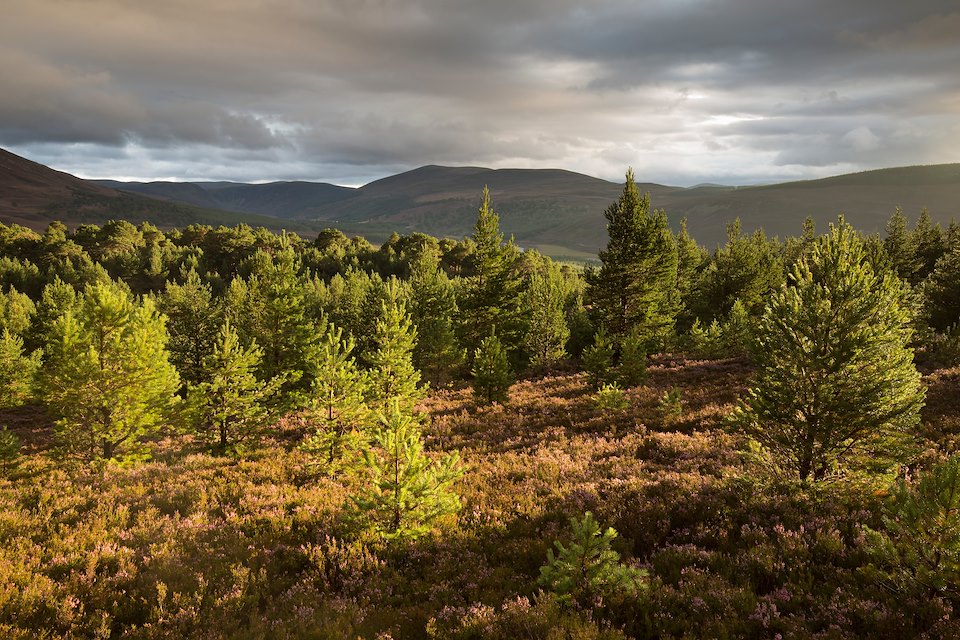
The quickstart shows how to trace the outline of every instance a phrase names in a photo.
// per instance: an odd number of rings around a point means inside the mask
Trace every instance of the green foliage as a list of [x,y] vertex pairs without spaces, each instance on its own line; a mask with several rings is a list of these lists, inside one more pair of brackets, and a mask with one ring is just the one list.
[[410,311],[411,319],[417,330],[418,339],[412,353],[414,366],[421,371],[433,386],[441,386],[448,382],[465,357],[456,339],[454,320],[458,314],[453,284],[439,266],[439,255],[436,249],[428,247],[412,262],[410,284],[411,288]]
[[527,326],[524,344],[532,366],[536,368],[548,368],[555,364],[566,356],[565,346],[571,334],[566,321],[563,277],[558,266],[551,265],[543,271],[532,274],[526,291],[524,308],[527,321]]
[[260,252],[253,256],[253,270],[248,283],[245,299],[240,301],[242,312],[231,319],[245,340],[255,342],[263,351],[259,374],[260,378],[266,380],[282,376],[284,380],[283,392],[297,404],[304,403],[304,392],[311,386],[310,365],[316,345],[317,330],[314,324],[306,315],[306,306],[304,302],[305,281],[299,273],[300,263],[293,249],[288,246],[273,256]]
[[430,532],[445,518],[456,514],[461,507],[459,498],[453,489],[453,484],[463,473],[457,453],[449,454],[432,461],[423,451],[422,438],[413,418],[401,410],[400,403],[394,399],[387,414],[380,416],[381,425],[372,435],[370,447],[364,452],[363,467],[353,470],[360,476],[362,484],[357,493],[351,497],[352,505],[351,518],[365,530],[383,539],[407,539],[420,537]]
[[599,409],[606,411],[618,411],[626,409],[630,404],[623,389],[616,383],[609,383],[607,384],[602,384],[596,393],[593,398],[594,405]]
[[330,323],[327,327],[318,350],[312,393],[313,401],[313,417],[319,422],[316,431],[303,445],[303,449],[314,456],[315,464],[334,474],[341,470],[342,463],[362,445],[363,429],[369,418],[370,412],[365,402],[368,384],[367,378],[360,372],[352,355],[355,346],[352,339],[343,337],[342,330]]
[[367,360],[370,364],[368,389],[372,407],[385,412],[393,400],[398,400],[403,409],[410,411],[423,394],[417,386],[420,380],[420,374],[413,366],[412,355],[417,339],[417,331],[402,304],[394,302],[382,305],[382,317],[377,323],[374,337],[375,351],[367,355]]
[[267,381],[258,380],[255,373],[259,369],[262,352],[255,343],[245,348],[241,344],[237,333],[227,320],[221,328],[211,354],[205,358],[201,372],[199,384],[191,385],[189,391],[190,406],[195,430],[205,441],[214,443],[219,451],[256,440],[262,430],[275,416],[270,406],[283,381],[280,377]]
[[934,329],[942,332],[960,323],[960,245],[957,245],[937,261],[933,271],[923,285],[924,313],[929,325]]
[[39,301],[36,305],[36,312],[32,319],[31,325],[24,335],[25,347],[31,350],[43,349],[51,335],[53,327],[58,318],[70,310],[76,310],[79,304],[77,293],[73,286],[56,277],[52,282],[44,287]]
[[168,349],[171,361],[177,369],[184,383],[197,385],[203,377],[205,362],[213,351],[220,327],[220,311],[215,305],[211,285],[202,282],[195,269],[184,273],[184,283],[168,281],[158,301],[158,308],[166,317],[169,336]]
[[587,372],[590,383],[594,388],[599,388],[603,383],[614,381],[616,377],[613,366],[614,346],[613,342],[608,336],[605,330],[601,327],[594,336],[593,344],[586,348],[583,353],[582,360],[583,368]]
[[866,261],[861,239],[842,219],[827,236],[819,238],[808,256],[801,259],[793,268],[789,285],[773,296],[766,309],[758,333],[757,361],[760,367],[753,385],[738,410],[737,417],[748,433],[770,449],[790,472],[801,480],[822,480],[846,466],[880,471],[901,460],[910,439],[910,429],[916,425],[925,394],[907,344],[911,335],[909,314],[904,303],[904,291],[896,277],[877,275]]
[[748,314],[759,315],[770,295],[783,285],[784,279],[784,267],[780,249],[776,242],[768,239],[760,229],[749,236],[742,235],[739,218],[727,227],[728,238],[725,245],[717,249],[709,263],[702,273],[697,291],[691,295],[691,304],[702,323],[707,324],[716,319],[722,319],[729,315],[735,303],[739,300],[744,306]]
[[473,257],[474,275],[466,280],[465,290],[460,308],[462,344],[471,356],[483,341],[493,330],[499,335],[508,353],[519,352],[523,337],[520,316],[522,300],[523,278],[514,268],[518,252],[511,239],[505,245],[499,227],[499,217],[493,210],[490,199],[489,189],[485,187],[472,236],[475,246]]
[[683,415],[683,405],[682,390],[676,387],[671,387],[660,396],[658,403],[659,410],[664,420],[667,424],[673,423]]
[[874,532],[875,543],[882,556],[894,566],[897,579],[911,585],[918,585],[934,593],[950,592],[954,595],[960,595],[960,456],[955,456],[920,474],[916,480],[911,482],[901,478],[894,488],[886,509],[883,532]]
[[645,571],[622,565],[619,554],[611,548],[612,541],[618,536],[613,528],[602,529],[592,513],[587,511],[581,519],[571,518],[572,538],[567,547],[559,541],[553,542],[557,550],[556,556],[551,548],[547,553],[547,562],[540,569],[539,584],[554,595],[558,601],[584,609],[589,609],[634,598],[647,588]]
[[698,289],[701,274],[708,261],[707,251],[690,235],[687,229],[687,222],[685,218],[681,220],[680,228],[676,240],[678,258],[677,271],[677,284],[676,293],[679,303],[677,319],[677,330],[679,334],[688,330],[696,318],[694,297]]
[[668,226],[665,213],[661,211],[651,213],[649,194],[641,197],[635,183],[633,173],[630,169],[626,175],[626,184],[620,198],[605,211],[609,240],[606,248],[599,253],[601,268],[586,272],[587,298],[600,324],[614,340],[620,340],[631,331],[637,331],[643,340],[648,342],[664,338],[673,326],[679,300],[676,289],[678,280],[677,270],[678,260],[675,239]]
[[737,300],[726,317],[721,320],[715,318],[706,328],[696,319],[681,344],[687,352],[696,356],[708,358],[739,357],[748,354],[752,347],[754,333],[756,329],[757,320],[751,318],[742,302]]
[[8,430],[9,429],[5,426],[0,429],[0,468],[5,473],[9,472],[10,468],[15,465],[20,455],[20,440],[17,435]]
[[20,292],[15,288],[11,286],[8,291],[0,296],[0,330],[9,331],[16,335],[22,335],[30,327],[32,317],[36,311],[35,303],[28,296]]
[[39,350],[27,355],[23,353],[23,340],[4,328],[0,342],[0,409],[24,404],[32,397],[35,377],[39,367],[41,354]]
[[475,352],[472,373],[474,398],[479,402],[487,404],[495,402],[503,403],[507,401],[509,388],[512,382],[512,378],[506,350],[496,335],[492,333],[480,343]]
[[179,377],[168,359],[165,347],[167,336],[163,319],[149,298],[136,305],[119,285],[97,284],[86,289],[79,312],[68,311],[54,325],[47,358],[40,377],[41,397],[58,419],[58,437],[67,450],[87,460],[130,456],[143,446],[142,439],[155,431],[174,406]]
[[896,274],[902,279],[909,281],[913,280],[921,265],[917,256],[915,240],[908,229],[908,222],[899,205],[886,224],[886,235],[883,242],[884,249]]
[[939,224],[933,224],[925,207],[918,217],[911,235],[912,244],[916,255],[917,268],[912,283],[917,284],[927,277],[934,269],[937,262],[947,250],[946,236]]
[[622,339],[620,353],[620,361],[616,371],[616,377],[624,387],[633,387],[642,383],[646,377],[646,361],[645,342],[638,330],[634,329],[628,332]]

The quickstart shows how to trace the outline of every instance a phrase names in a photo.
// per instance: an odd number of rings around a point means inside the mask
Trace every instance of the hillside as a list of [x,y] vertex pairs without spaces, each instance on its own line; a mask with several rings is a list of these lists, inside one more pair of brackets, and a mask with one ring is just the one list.
[[320,226],[303,221],[293,222],[266,216],[222,211],[205,204],[193,185],[178,183],[166,183],[175,187],[164,192],[163,199],[158,199],[161,190],[144,187],[151,197],[129,192],[124,182],[124,191],[80,179],[0,149],[0,223],[18,224],[39,230],[44,229],[51,221],[60,220],[71,226],[86,223],[99,224],[111,219],[125,219],[132,222],[148,221],[160,227],[182,227],[194,223],[231,226],[243,223],[277,230],[284,228],[306,232],[314,232]]
[[[356,189],[318,182],[279,182],[260,184],[221,182],[175,183],[171,182],[127,183],[111,181],[85,181],[0,151],[0,220],[41,228],[54,217],[73,223],[101,221],[113,217],[152,221],[165,227],[193,222],[258,225],[310,231],[329,226],[379,242],[397,233],[422,232],[441,237],[463,237],[471,232],[482,188],[488,185],[505,234],[512,235],[521,246],[535,248],[555,257],[590,258],[607,242],[603,210],[618,197],[623,185],[564,170],[426,166],[378,180]],[[926,207],[934,220],[945,224],[960,216],[960,163],[876,170],[821,179],[750,187],[707,185],[684,188],[641,182],[638,187],[651,195],[653,207],[665,209],[675,229],[685,217],[692,234],[709,249],[724,241],[726,225],[738,216],[746,233],[758,228],[781,237],[798,233],[805,217],[812,216],[822,230],[842,212],[853,225],[867,233],[878,232],[898,205],[911,217]]]
[[330,184],[297,181],[260,184],[252,184],[225,182],[120,182],[109,180],[94,180],[94,184],[170,201],[221,210],[282,218],[306,218],[310,217],[304,210],[352,197],[357,194],[355,189]]
[[[355,190],[321,183],[272,183],[265,185],[243,185],[231,183],[195,183],[224,209],[314,220],[382,242],[392,233],[422,232],[440,236],[461,237],[470,233],[483,186],[488,185],[504,231],[524,247],[535,247],[556,257],[591,257],[607,241],[603,210],[617,198],[623,185],[564,170],[504,169],[428,166],[377,180]],[[911,217],[927,207],[935,220],[945,223],[960,215],[960,163],[876,170],[821,179],[750,187],[707,185],[684,188],[641,182],[638,187],[651,195],[653,207],[665,209],[675,229],[684,216],[693,235],[709,248],[724,241],[726,224],[739,216],[746,232],[762,227],[768,234],[782,236],[799,233],[804,217],[812,216],[822,230],[842,212],[852,224],[867,232],[879,232],[898,204]],[[173,184],[166,183],[164,197],[178,200]],[[128,185],[123,187],[147,193],[146,185]]]

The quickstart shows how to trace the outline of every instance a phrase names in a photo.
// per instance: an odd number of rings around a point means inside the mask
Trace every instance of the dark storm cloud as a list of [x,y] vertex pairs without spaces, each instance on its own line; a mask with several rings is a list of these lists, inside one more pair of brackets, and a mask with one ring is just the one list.
[[0,26],[0,145],[82,175],[151,178],[313,179],[357,183],[425,163],[564,167],[615,179],[631,164],[643,179],[685,184],[707,180],[754,181],[802,177],[888,165],[955,160],[960,104],[960,9],[955,2],[699,0],[602,1],[534,0],[451,1],[447,0],[169,0],[158,4],[117,0],[8,0]]

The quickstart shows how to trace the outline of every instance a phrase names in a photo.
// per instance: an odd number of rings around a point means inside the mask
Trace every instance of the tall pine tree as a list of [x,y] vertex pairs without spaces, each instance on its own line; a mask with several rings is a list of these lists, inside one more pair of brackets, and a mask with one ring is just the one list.
[[463,361],[463,353],[459,346],[454,329],[454,321],[458,313],[453,285],[448,277],[439,267],[439,253],[431,246],[427,246],[411,263],[411,283],[410,314],[417,331],[418,338],[413,351],[413,365],[423,373],[432,385],[440,386],[450,379],[454,369]]
[[644,341],[654,343],[665,336],[673,327],[677,301],[677,251],[674,237],[667,224],[666,215],[661,211],[651,212],[649,195],[640,196],[632,170],[628,170],[624,189],[619,199],[604,211],[609,239],[607,247],[599,253],[600,269],[587,271],[587,299],[597,319],[598,323],[617,344],[631,331],[637,331]]
[[532,273],[524,298],[527,324],[524,342],[531,366],[535,368],[548,368],[566,356],[565,346],[571,334],[566,321],[565,304],[565,293],[563,277],[558,266],[552,263],[547,263],[542,272]]
[[368,391],[372,406],[378,410],[385,411],[393,400],[397,400],[403,410],[410,411],[422,394],[418,387],[420,375],[412,363],[412,354],[417,338],[417,333],[404,307],[399,303],[383,304],[382,318],[377,322],[374,338],[375,350],[366,357],[371,366],[368,374],[370,383]]
[[485,186],[472,237],[475,247],[473,257],[474,275],[467,279],[464,299],[460,307],[462,344],[472,356],[482,340],[494,330],[510,353],[516,355],[521,347],[523,335],[520,319],[523,279],[514,267],[518,253],[512,239],[505,244],[499,228],[499,217],[492,208],[489,189]]

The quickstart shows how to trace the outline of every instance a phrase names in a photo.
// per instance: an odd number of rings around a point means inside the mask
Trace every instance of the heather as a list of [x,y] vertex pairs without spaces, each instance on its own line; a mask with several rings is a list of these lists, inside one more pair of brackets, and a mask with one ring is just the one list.
[[[553,376],[514,384],[510,404],[477,409],[468,388],[433,394],[421,406],[430,415],[424,438],[431,456],[458,449],[467,468],[458,486],[463,506],[458,520],[441,534],[389,544],[350,537],[341,522],[350,484],[315,474],[296,444],[306,433],[307,423],[288,416],[258,452],[230,457],[211,455],[181,436],[159,439],[153,461],[126,467],[64,468],[51,454],[46,429],[22,430],[26,456],[2,483],[2,625],[7,637],[377,637],[473,637],[550,637],[544,629],[566,628],[577,637],[799,637],[822,638],[950,636],[960,630],[953,612],[954,594],[902,583],[871,549],[867,529],[882,529],[884,494],[841,483],[809,488],[773,476],[753,459],[743,438],[726,430],[723,420],[751,371],[740,360],[698,361],[663,357],[650,363],[648,382],[627,392],[629,407],[610,413],[596,408],[583,374]],[[649,571],[649,588],[634,599],[575,608],[553,604],[540,590],[538,575],[554,540],[569,539],[569,518],[588,512],[620,534],[611,544],[629,566]],[[925,378],[931,397],[924,429],[936,440],[954,440],[960,427],[959,370],[936,370]],[[683,413],[667,418],[658,398],[668,389],[682,390]]]
[[841,218],[821,235],[807,222],[799,238],[744,237],[734,221],[726,244],[709,253],[640,195],[629,173],[623,195],[606,210],[610,242],[595,265],[559,265],[504,238],[488,192],[484,192],[473,235],[463,240],[395,236],[379,248],[329,229],[312,240],[243,227],[162,231],[149,225],[51,226],[44,235],[1,225],[0,366],[0,629],[5,637],[150,638],[886,638],[955,636],[960,572],[960,360],[956,358],[958,231],[892,216],[886,237],[861,235]]

